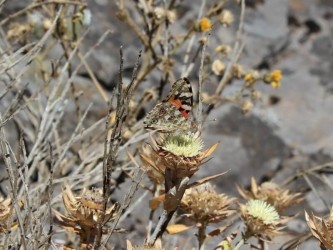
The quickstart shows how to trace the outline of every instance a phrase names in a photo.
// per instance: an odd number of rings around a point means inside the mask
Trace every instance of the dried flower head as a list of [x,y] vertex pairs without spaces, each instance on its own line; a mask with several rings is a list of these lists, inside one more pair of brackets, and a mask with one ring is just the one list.
[[236,64],[232,66],[232,73],[233,77],[237,78],[235,79],[240,79],[244,77],[245,73],[245,72],[242,65],[238,64]]
[[203,36],[204,37],[200,37],[198,40],[198,42],[202,45],[206,44],[208,41],[207,37]]
[[253,109],[254,105],[253,104],[250,100],[244,100],[241,105],[241,109],[243,114],[245,114],[249,112]]
[[[84,189],[80,196],[75,196],[68,185],[64,185],[62,192],[62,195],[64,206],[69,216],[65,216],[58,212],[54,211],[55,215],[55,219],[57,223],[70,232],[74,232],[81,235],[84,239],[89,240],[87,239],[94,236],[98,233],[97,231],[98,225],[107,223],[107,222],[111,221],[116,217],[119,206],[117,203],[110,207],[106,209],[104,217],[103,215],[104,213],[103,208],[103,198],[101,189],[94,189],[90,190]],[[105,226],[103,229],[103,233],[107,233],[107,229]]]
[[324,249],[333,250],[333,209],[332,207],[330,214],[330,216],[326,219],[321,218],[313,215],[313,214],[309,215],[306,211],[305,214],[305,218],[313,236],[320,242],[321,248],[322,249]]
[[164,176],[166,167],[167,168],[175,171],[176,178],[182,178],[187,176],[191,176],[197,171],[199,167],[204,161],[216,148],[217,144],[214,145],[205,151],[202,151],[203,143],[200,137],[196,134],[171,134],[165,137],[163,136],[157,141],[153,139],[153,146],[149,145],[143,148],[140,155],[145,169],[147,172],[149,177],[156,183],[160,183],[161,179],[161,175]]
[[175,11],[171,11],[161,7],[157,7],[154,9],[154,13],[156,17],[158,20],[162,20],[167,19],[170,23],[174,23],[176,21],[177,17]]
[[211,30],[212,25],[210,19],[205,17],[206,18],[202,18],[199,23],[199,25],[200,31],[205,32],[207,32]]
[[225,65],[221,60],[217,59],[212,63],[212,70],[215,75],[222,75],[225,69]]
[[258,100],[260,100],[262,95],[260,91],[254,90],[252,90],[251,93],[251,99],[255,101]]
[[24,24],[12,22],[11,24],[10,22],[9,28],[7,34],[7,38],[10,40],[14,40],[14,39],[20,42],[27,42],[28,36],[32,29],[32,26],[28,23]]
[[0,197],[0,231],[1,233],[6,231],[6,230],[17,226],[17,223],[15,222],[12,223],[12,225],[9,225],[9,228],[8,227],[8,220],[13,212],[13,210],[11,210],[11,207],[12,203],[10,198],[4,199],[1,195]]
[[181,208],[186,212],[191,219],[197,222],[204,224],[213,223],[217,223],[221,221],[235,212],[235,210],[231,210],[230,207],[235,201],[235,198],[229,198],[223,194],[217,194],[211,184],[207,183],[202,185],[192,188],[186,190],[185,194],[181,202]]
[[215,49],[215,51],[221,53],[223,55],[227,55],[231,52],[232,48],[228,45],[222,45],[224,44],[217,46]]
[[152,182],[158,185],[162,185],[164,182],[164,177],[165,167],[162,163],[160,158],[153,147],[151,145],[147,144],[142,147],[140,151],[140,157],[143,164],[141,165],[142,169],[147,175]]
[[259,186],[257,184],[253,177],[251,180],[251,190],[249,191],[243,189],[238,186],[237,187],[240,194],[244,199],[249,200],[255,199],[258,200],[262,200],[275,207],[278,212],[280,212],[289,207],[295,204],[299,203],[304,199],[299,197],[302,194],[298,193],[294,194],[290,194],[290,192],[288,189],[284,189],[280,187],[276,184],[272,182],[265,182]]
[[271,72],[264,75],[263,77],[263,81],[268,84],[270,84],[273,88],[277,88],[281,86],[282,74],[281,70],[275,70]]
[[280,217],[274,207],[264,201],[260,200],[249,200],[246,205],[240,204],[240,209],[242,214],[242,218],[246,224],[247,228],[245,235],[246,239],[254,235],[263,239],[269,239],[273,236],[279,233],[280,228],[277,228],[277,225],[280,224]]
[[259,72],[255,70],[253,70],[249,72],[244,76],[245,85],[246,87],[250,87],[254,85],[260,78]]
[[[137,246],[133,246],[133,245],[128,239],[127,242],[127,250],[163,250],[164,248],[162,246],[162,242],[160,238],[156,240],[155,244],[151,246],[149,245]],[[176,250],[176,248],[174,249]]]
[[234,16],[232,12],[228,10],[223,10],[219,17],[219,19],[220,23],[224,26],[229,26],[234,20]]

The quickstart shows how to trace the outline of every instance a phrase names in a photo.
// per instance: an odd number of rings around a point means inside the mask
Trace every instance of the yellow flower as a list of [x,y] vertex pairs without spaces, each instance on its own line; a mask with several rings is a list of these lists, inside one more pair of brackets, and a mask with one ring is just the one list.
[[206,18],[203,18],[201,19],[199,24],[200,28],[201,31],[206,32],[210,31],[212,26],[210,19],[205,17]]
[[251,86],[259,79],[259,75],[258,71],[252,70],[254,71],[251,71],[246,74],[245,75],[243,79],[244,79],[246,86],[246,87],[250,87]]
[[220,52],[222,55],[226,55],[230,53],[232,50],[232,48],[228,45],[222,45],[224,44],[217,46],[215,49],[216,52]]
[[252,79],[254,79],[252,74],[249,73],[245,75],[244,79],[246,82],[250,82],[254,80]]
[[271,81],[271,85],[273,88],[277,88],[281,87],[281,82],[279,82],[273,81],[272,83]]
[[264,75],[263,80],[265,83],[269,84],[274,88],[279,88],[281,86],[282,74],[281,70],[275,70],[271,72]]
[[271,72],[271,76],[273,83],[274,81],[276,82],[280,82],[282,78],[282,75],[281,70],[275,70]]

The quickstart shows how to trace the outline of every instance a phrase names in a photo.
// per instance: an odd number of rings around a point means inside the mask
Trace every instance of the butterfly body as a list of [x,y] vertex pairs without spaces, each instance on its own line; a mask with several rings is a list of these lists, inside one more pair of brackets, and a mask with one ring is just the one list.
[[167,98],[160,103],[155,106],[146,116],[144,120],[144,127],[147,129],[154,130],[165,133],[181,132],[182,133],[196,132],[197,128],[195,123],[190,115],[192,109],[193,103],[193,94],[191,84],[187,78],[181,78],[174,83],[170,92]]

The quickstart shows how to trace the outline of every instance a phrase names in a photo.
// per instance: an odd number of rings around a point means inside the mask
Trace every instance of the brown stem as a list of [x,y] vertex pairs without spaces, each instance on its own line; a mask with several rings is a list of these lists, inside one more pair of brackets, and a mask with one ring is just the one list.
[[[153,246],[156,240],[163,235],[173,215],[177,210],[183,196],[185,192],[188,187],[189,178],[187,177],[179,181],[180,183],[173,186],[169,191],[167,187],[166,188],[167,192],[164,204],[164,209],[159,221],[150,240],[148,241],[148,245]],[[166,184],[168,183],[167,179],[166,181],[165,179]]]
[[199,245],[199,249],[201,249],[203,245],[206,238],[206,226],[208,226],[204,223],[202,224],[198,227],[198,232],[197,237]]

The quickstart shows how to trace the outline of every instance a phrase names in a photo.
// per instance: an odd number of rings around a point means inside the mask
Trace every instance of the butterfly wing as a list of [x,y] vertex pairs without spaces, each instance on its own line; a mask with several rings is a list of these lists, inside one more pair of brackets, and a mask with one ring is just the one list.
[[192,88],[190,82],[187,78],[183,78],[176,81],[173,85],[168,97],[154,107],[146,116],[144,120],[144,124],[145,128],[167,133],[169,132],[182,131],[192,131],[196,129],[196,127],[193,121],[189,116],[192,109],[193,101],[193,95]]

